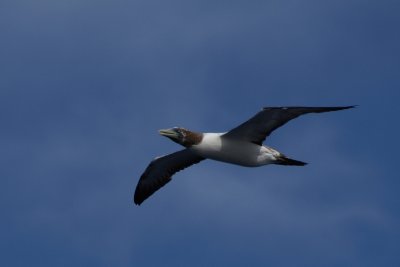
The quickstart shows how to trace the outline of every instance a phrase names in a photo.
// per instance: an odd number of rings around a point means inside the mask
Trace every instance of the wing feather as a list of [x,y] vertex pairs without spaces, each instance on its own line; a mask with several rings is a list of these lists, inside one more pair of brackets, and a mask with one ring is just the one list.
[[134,203],[139,205],[145,200],[162,187],[170,181],[172,176],[177,172],[194,164],[198,163],[204,159],[204,158],[195,154],[187,149],[185,149],[171,154],[156,158],[150,163],[144,172],[141,176],[137,185],[134,195]]
[[304,114],[311,113],[318,113],[342,110],[352,108],[355,106],[344,106],[342,107],[270,107],[264,108],[254,116],[245,122],[223,135],[226,138],[232,138],[244,140],[260,145],[262,145],[263,141],[276,129],[293,119]]

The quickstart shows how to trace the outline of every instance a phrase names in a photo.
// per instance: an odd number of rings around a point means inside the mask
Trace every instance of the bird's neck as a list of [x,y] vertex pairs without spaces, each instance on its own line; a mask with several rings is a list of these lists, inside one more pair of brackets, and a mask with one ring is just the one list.
[[203,139],[204,134],[187,130],[185,130],[184,137],[181,144],[186,147],[188,147],[199,144]]

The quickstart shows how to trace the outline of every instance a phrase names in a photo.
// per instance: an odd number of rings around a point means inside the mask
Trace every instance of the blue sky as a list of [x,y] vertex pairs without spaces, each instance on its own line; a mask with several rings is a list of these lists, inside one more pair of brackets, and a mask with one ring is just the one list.
[[[399,266],[398,244],[400,240],[399,181],[397,171],[400,128],[398,124],[400,76],[399,2],[387,0],[219,1],[51,0],[29,1],[4,0],[0,5],[0,124],[1,169],[0,192],[2,218],[0,222],[0,265],[5,266]],[[174,176],[174,180],[139,207],[132,204],[132,196],[139,176],[153,157],[179,150],[178,146],[157,134],[159,128],[180,126],[199,131],[223,132],[246,120],[264,106],[298,105],[322,106],[359,104],[357,109],[333,113],[304,116],[275,131],[266,143],[294,158],[311,163],[304,168],[272,166],[250,169],[207,160]]]

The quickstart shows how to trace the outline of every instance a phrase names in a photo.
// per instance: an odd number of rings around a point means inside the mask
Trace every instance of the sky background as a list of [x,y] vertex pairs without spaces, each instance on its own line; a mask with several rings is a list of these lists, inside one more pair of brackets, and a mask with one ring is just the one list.
[[[400,180],[398,175],[400,74],[400,2],[395,0],[275,0],[269,1],[97,0],[2,0],[0,4],[0,207],[0,266],[399,266],[400,216]],[[244,168],[219,162],[205,161],[175,175],[173,181],[138,207],[131,200],[140,175],[152,158],[181,149],[178,145],[158,135],[157,129],[175,126],[206,132],[224,132],[244,121],[266,106],[304,105],[313,106],[354,105],[359,105],[356,109],[301,117],[274,132],[266,143],[293,158],[311,163],[305,167],[268,166],[257,168]]]

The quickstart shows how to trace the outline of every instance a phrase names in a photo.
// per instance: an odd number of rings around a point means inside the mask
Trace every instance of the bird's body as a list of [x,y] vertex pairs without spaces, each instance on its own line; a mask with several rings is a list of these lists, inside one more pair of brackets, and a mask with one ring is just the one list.
[[249,167],[255,167],[269,164],[274,161],[276,157],[278,157],[280,153],[270,148],[239,140],[224,137],[224,133],[204,133],[202,141],[198,144],[192,146],[188,149],[194,153],[205,158],[224,162]]
[[141,176],[135,191],[134,198],[134,202],[139,205],[152,194],[170,181],[173,174],[181,170],[206,159],[210,159],[248,167],[256,167],[264,165],[272,164],[294,166],[304,166],[306,163],[288,158],[280,152],[267,146],[263,145],[263,141],[276,129],[293,119],[304,114],[311,113],[319,113],[353,108],[355,106],[347,106],[343,107],[282,107],[264,108],[254,116],[247,121],[241,124],[235,128],[225,133],[201,133],[187,130],[183,128],[176,127],[169,129],[159,131],[160,134],[185,147],[184,149],[165,156],[155,158],[149,165]]

